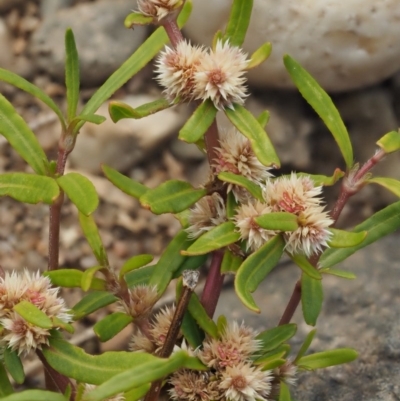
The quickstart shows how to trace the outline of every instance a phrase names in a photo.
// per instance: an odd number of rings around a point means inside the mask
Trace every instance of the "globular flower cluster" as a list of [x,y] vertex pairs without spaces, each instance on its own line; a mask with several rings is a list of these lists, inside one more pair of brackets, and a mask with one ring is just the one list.
[[68,312],[63,299],[58,296],[59,289],[52,286],[49,278],[41,276],[40,272],[34,273],[24,270],[21,274],[14,271],[11,273],[6,273],[4,278],[0,278],[0,325],[3,329],[0,334],[0,345],[16,350],[18,354],[27,353],[32,350],[39,348],[43,345],[48,344],[48,339],[51,334],[49,330],[34,325],[26,320],[13,310],[14,306],[24,300],[30,302],[43,312],[50,318],[57,318],[66,323],[71,320],[71,316]]
[[182,0],[138,0],[138,8],[139,12],[146,16],[152,17],[156,20],[159,21],[164,18],[170,13],[178,9],[183,5],[184,1]]
[[165,88],[164,93],[171,102],[178,101],[189,101],[195,99],[205,100],[210,99],[217,109],[233,108],[233,103],[243,104],[247,94],[244,75],[248,65],[247,55],[239,48],[231,45],[226,41],[218,40],[214,49],[207,50],[203,47],[193,46],[187,41],[182,40],[175,48],[167,48],[160,55],[156,63],[157,81]]
[[155,303],[159,298],[156,286],[149,286],[144,284],[142,285],[138,285],[128,290],[128,299],[120,301],[122,305],[124,312],[131,316],[136,320],[146,318],[150,314]]

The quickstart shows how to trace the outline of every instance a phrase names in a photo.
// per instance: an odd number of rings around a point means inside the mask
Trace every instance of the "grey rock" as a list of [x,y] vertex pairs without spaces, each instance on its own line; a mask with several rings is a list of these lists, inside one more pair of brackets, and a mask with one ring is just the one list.
[[44,19],[43,23],[33,35],[30,50],[35,63],[38,67],[51,75],[60,82],[64,82],[64,61],[65,57],[64,38],[66,29],[71,27],[74,33],[80,59],[81,81],[84,86],[94,86],[100,84],[124,62],[137,48],[143,42],[146,32],[146,28],[138,27],[132,32],[124,27],[123,21],[135,5],[131,0],[104,0],[91,3],[80,4],[72,8],[62,9]]
[[60,9],[68,7],[72,5],[73,4],[73,0],[41,0],[40,5],[40,12],[42,16],[42,17],[46,18],[46,17],[50,16]]
[[13,67],[14,61],[14,54],[13,54],[11,38],[8,28],[4,20],[0,17],[0,50],[1,48],[0,55],[0,68],[10,69]]

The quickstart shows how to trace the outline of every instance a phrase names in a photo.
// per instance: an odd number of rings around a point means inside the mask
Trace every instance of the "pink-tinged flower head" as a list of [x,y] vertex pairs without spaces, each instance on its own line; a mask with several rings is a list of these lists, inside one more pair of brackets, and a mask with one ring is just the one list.
[[251,365],[250,363],[243,362],[233,366],[227,367],[225,371],[222,372],[222,378],[218,388],[225,391],[225,396],[227,400],[234,401],[253,401],[262,400],[267,401],[269,395],[271,391],[271,384],[272,376],[270,371],[263,371],[259,368]]
[[191,238],[196,238],[215,227],[226,221],[226,211],[224,202],[221,196],[217,193],[213,193],[212,195],[201,198],[190,211],[189,220],[190,226],[186,230]]
[[246,80],[244,76],[248,63],[247,56],[240,48],[231,46],[228,41],[224,42],[218,39],[215,50],[211,51],[203,56],[195,76],[195,84],[194,93],[197,99],[205,100],[210,99],[214,104],[217,109],[233,108],[233,103],[242,104],[247,96],[247,89],[245,85]]
[[0,278],[0,318],[6,315],[11,311],[13,307],[21,301],[26,289],[26,283],[16,271],[11,272],[13,273],[6,272],[4,278]]
[[142,318],[148,316],[159,297],[155,286],[141,285],[137,285],[129,290],[129,301],[121,301],[124,311],[128,314],[136,319]]
[[[158,347],[157,350],[161,349],[164,344],[166,338],[176,309],[174,305],[171,307],[166,307],[159,312],[155,315],[155,319],[149,331],[153,339],[154,344]],[[181,334],[178,336],[181,337]]]
[[150,16],[159,21],[165,17],[170,13],[178,9],[183,5],[184,1],[182,0],[138,0],[138,8],[139,12],[146,16]]
[[188,41],[182,40],[175,49],[166,47],[165,51],[161,53],[157,60],[156,65],[157,81],[165,88],[164,92],[168,100],[173,101],[178,98],[183,101],[189,101],[193,98],[194,80],[194,76],[201,61],[205,54],[203,47],[196,46],[192,46]]

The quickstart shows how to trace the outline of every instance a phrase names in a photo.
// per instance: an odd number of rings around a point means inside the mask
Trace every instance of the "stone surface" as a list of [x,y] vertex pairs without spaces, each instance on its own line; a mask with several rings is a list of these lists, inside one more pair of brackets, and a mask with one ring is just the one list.
[[9,69],[13,68],[14,62],[14,54],[13,54],[11,38],[10,33],[4,19],[0,18],[0,50],[1,48],[0,55],[0,67],[2,68]]
[[[396,0],[375,1],[371,0],[312,0],[305,2],[299,2],[295,0],[285,0],[278,3],[274,0],[255,0],[250,25],[244,47],[250,54],[263,43],[269,41],[273,46],[273,52],[269,59],[259,67],[251,71],[249,75],[250,82],[254,85],[274,87],[292,87],[292,83],[283,65],[282,58],[284,54],[289,54],[296,59],[329,91],[342,91],[357,88],[378,82],[388,77],[400,69],[400,2]],[[228,15],[232,0],[193,0],[194,8],[191,18],[186,26],[186,32],[193,40],[210,45],[216,30],[224,28]]]
[[131,10],[135,4],[130,0],[104,0],[91,3],[81,4],[71,8],[62,9],[44,19],[43,23],[33,35],[30,50],[37,66],[51,75],[59,81],[64,83],[64,61],[65,55],[64,42],[65,30],[71,26],[74,33],[80,58],[81,80],[84,86],[94,86],[100,84],[128,58],[144,40],[146,29],[138,26],[134,32],[127,30],[123,24],[124,19]]

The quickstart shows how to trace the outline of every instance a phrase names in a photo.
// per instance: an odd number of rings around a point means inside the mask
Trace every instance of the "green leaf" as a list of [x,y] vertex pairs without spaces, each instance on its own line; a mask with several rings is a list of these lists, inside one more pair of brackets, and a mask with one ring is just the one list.
[[137,255],[132,257],[125,262],[121,268],[119,275],[120,279],[121,278],[127,273],[133,270],[135,270],[148,264],[153,261],[154,257],[152,255],[148,254],[143,254],[141,255]]
[[317,330],[316,329],[312,329],[307,335],[294,361],[294,364],[296,364],[299,359],[302,358],[309,348],[312,342]]
[[352,280],[356,278],[356,276],[354,273],[342,270],[336,269],[327,268],[323,268],[319,270],[320,273],[333,275],[339,277]]
[[134,108],[127,104],[119,101],[111,101],[109,104],[109,113],[111,118],[114,123],[116,123],[122,119],[130,118],[131,119],[140,119],[148,116],[171,107],[175,104],[170,102],[166,99],[162,98],[152,102],[142,105],[136,108]]
[[89,179],[78,173],[69,173],[58,178],[57,181],[60,186],[67,195],[71,201],[78,209],[81,213],[88,216],[95,211],[98,205],[99,201],[97,193],[95,187]]
[[253,364],[262,366],[262,370],[268,370],[264,367],[268,367],[272,364],[275,364],[275,360],[280,360],[287,355],[288,350],[290,350],[290,348],[289,344],[282,344],[279,346],[271,351],[269,351],[258,357],[253,361]]
[[7,370],[15,381],[16,383],[21,384],[25,381],[25,375],[22,363],[16,351],[14,351],[7,347],[4,350],[4,360],[5,366]]
[[231,273],[235,274],[241,265],[243,261],[243,260],[240,256],[234,255],[229,249],[225,249],[224,256],[221,265],[221,273],[224,274]]
[[122,312],[116,312],[107,316],[101,320],[96,323],[93,327],[95,334],[99,337],[100,341],[104,342],[109,340],[112,338],[122,330],[130,323],[133,321],[133,318]]
[[302,95],[324,122],[336,141],[342,154],[348,169],[352,168],[353,162],[353,151],[349,136],[346,128],[337,109],[329,96],[320,86],[317,82],[301,65],[288,55],[284,55],[284,64],[292,79]]
[[398,151],[400,148],[400,133],[397,131],[391,131],[385,135],[377,141],[377,145],[387,154]]
[[[75,269],[59,269],[57,270],[44,272],[43,275],[49,277],[51,281],[54,286],[69,288],[81,288],[83,272],[79,270]],[[104,290],[106,287],[106,281],[98,278],[92,278],[90,289],[95,290]]]
[[152,265],[144,267],[143,267],[130,272],[125,275],[125,280],[129,288],[131,288],[138,285],[144,284],[148,284],[155,270],[157,265]]
[[308,325],[315,326],[317,319],[322,307],[323,299],[323,289],[321,280],[316,280],[308,275],[302,272],[301,281],[301,298],[302,304],[303,314],[305,321]]
[[328,242],[329,247],[334,248],[345,248],[355,246],[361,244],[367,236],[367,231],[362,231],[357,233],[348,231],[335,229],[333,228],[329,228],[333,235]]
[[72,31],[69,27],[66,31],[65,38],[66,59],[65,66],[65,75],[67,94],[66,92],[67,100],[67,111],[68,121],[71,122],[75,116],[79,99],[80,78],[79,67],[79,59],[74,36]]
[[358,354],[355,350],[347,348],[342,348],[340,349],[330,350],[317,353],[305,356],[301,358],[297,361],[297,366],[309,370],[314,370],[328,367],[351,362],[355,360],[358,356]]
[[231,9],[229,18],[224,37],[229,40],[230,44],[233,46],[241,46],[244,41],[250,20],[253,4],[253,0],[234,0]]
[[70,126],[71,126],[73,130],[75,126],[82,121],[85,122],[89,122],[94,124],[99,125],[106,121],[106,117],[96,114],[81,114],[72,119]]
[[225,222],[215,227],[201,235],[192,245],[188,247],[186,251],[182,251],[182,254],[187,255],[200,255],[209,253],[215,250],[219,249],[236,242],[240,239],[240,233],[235,231],[235,224],[232,222]]
[[[81,113],[82,114],[93,114],[95,111],[133,76],[149,63],[168,41],[168,38],[163,27],[159,27],[121,66],[117,69],[95,93],[86,104]],[[190,1],[187,0],[178,18],[178,24],[181,28],[189,17],[191,11],[192,5]],[[78,132],[84,123],[83,121],[74,128],[74,133]]]
[[59,119],[62,126],[62,131],[66,131],[66,127],[65,120],[63,114],[60,109],[52,99],[44,92],[36,86],[31,83],[22,77],[10,71],[0,68],[0,80],[4,81],[30,94],[40,100],[45,104],[52,110],[53,110]]
[[148,188],[140,183],[129,178],[108,166],[102,164],[102,169],[106,177],[118,188],[125,193],[133,197],[138,198],[145,194]]
[[52,392],[43,390],[25,390],[25,391],[13,394],[3,398],[1,398],[1,401],[58,401],[68,401],[68,399],[63,395],[59,393]]
[[236,200],[234,195],[232,191],[231,191],[227,194],[226,207],[226,211],[227,217],[228,219],[232,219],[235,216],[237,207],[238,207],[238,203]]
[[321,280],[322,278],[320,273],[309,261],[306,256],[297,254],[295,255],[290,255],[291,258],[296,265],[300,267],[302,271],[310,277],[316,280]]
[[208,193],[206,189],[195,189],[188,183],[184,181],[174,180],[169,180],[156,188],[148,190],[140,199],[142,206],[150,210],[155,214],[172,213],[178,213],[186,209],[191,206]]
[[280,162],[273,146],[267,134],[263,128],[250,112],[240,105],[234,104],[234,110],[230,109],[225,109],[225,113],[230,121],[232,122],[241,133],[249,139],[253,150],[256,156],[261,163],[266,166],[272,166],[279,169]]
[[4,136],[10,144],[16,151],[32,168],[38,175],[46,175],[49,170],[49,162],[35,135],[24,120],[16,111],[9,101],[4,96],[0,94],[0,134]]
[[96,266],[89,268],[84,271],[81,278],[81,286],[82,290],[86,292],[87,291],[91,288],[94,277],[95,274],[99,271],[105,267],[102,266]]
[[261,126],[265,129],[266,126],[269,121],[270,117],[270,113],[266,110],[265,109],[257,118],[257,120]]
[[290,401],[292,400],[289,388],[287,384],[283,381],[280,381],[280,388],[279,401]]
[[2,362],[0,360],[0,399],[3,400],[9,398],[5,396],[7,396],[13,393],[14,391],[9,379],[6,371]]
[[24,173],[6,173],[0,175],[0,196],[9,196],[21,202],[35,204],[42,202],[47,204],[51,204],[59,197],[59,188],[56,181],[52,178],[44,176]]
[[363,242],[356,246],[348,248],[334,249],[329,249],[325,250],[320,259],[320,267],[330,267],[344,260],[358,250],[397,230],[400,226],[400,221],[399,217],[400,213],[400,201],[392,204],[376,213],[359,225],[354,228],[351,232],[359,232],[366,231],[368,232],[367,236]]
[[23,300],[13,307],[13,310],[19,314],[23,318],[28,322],[35,326],[45,329],[51,329],[53,326],[51,319],[42,311],[30,302]]
[[344,172],[338,168],[336,168],[332,176],[319,175],[315,175],[306,173],[297,173],[295,174],[299,177],[303,177],[301,176],[310,177],[313,181],[315,185],[316,186],[332,186],[340,179],[345,175],[345,172]]
[[256,339],[260,341],[261,345],[257,353],[264,353],[275,349],[279,347],[283,343],[291,338],[296,334],[297,328],[296,324],[290,323],[292,324],[287,324],[275,327],[271,329],[266,330],[257,335]]
[[366,182],[370,184],[372,183],[377,184],[385,188],[394,194],[395,196],[400,197],[400,181],[392,178],[384,177],[373,177],[375,178],[368,179]]
[[175,236],[164,251],[154,269],[151,277],[149,281],[149,286],[156,286],[159,296],[163,294],[172,278],[173,275],[187,259],[187,257],[182,255],[181,251],[186,249],[192,242],[188,237],[187,233],[182,230]]
[[97,260],[100,265],[105,267],[109,265],[106,251],[102,243],[101,237],[100,237],[97,226],[92,216],[87,216],[79,212],[79,219],[81,227],[86,238]]
[[187,311],[184,316],[182,323],[181,328],[183,335],[190,346],[194,349],[196,349],[201,346],[205,337],[203,332],[200,329],[192,315]]
[[280,259],[284,249],[285,243],[281,236],[275,236],[261,247],[261,248],[249,256],[242,264],[238,270],[235,279],[235,290],[239,298],[245,306],[254,311],[260,314],[260,310],[251,295],[268,274],[276,265]]
[[125,18],[124,23],[125,27],[129,29],[133,29],[135,24],[136,25],[147,25],[152,23],[154,18],[150,16],[146,16],[140,13],[132,12],[134,13],[127,14],[129,15]]
[[211,125],[214,121],[217,113],[217,110],[211,100],[207,99],[199,105],[195,111],[187,121],[184,125],[179,132],[179,139],[189,143],[194,143],[200,140]]
[[103,307],[110,305],[118,300],[114,295],[106,291],[94,291],[84,296],[72,309],[73,314],[74,312],[74,320],[78,320],[85,316],[90,314]]
[[164,359],[153,357],[155,359],[145,363],[132,365],[133,367],[113,377],[86,395],[84,399],[86,401],[101,401],[119,393],[141,386],[147,383],[156,381],[185,366],[189,360],[194,358],[189,357],[185,351],[181,351],[174,353],[169,359]]
[[265,201],[262,194],[262,190],[260,186],[253,182],[243,176],[234,174],[229,172],[222,172],[218,174],[218,177],[221,181],[230,183],[244,188],[255,198],[262,202],[266,202]]
[[199,256],[188,257],[173,274],[172,278],[179,278],[182,274],[184,270],[196,270],[198,269],[205,264],[208,258],[208,255],[197,255]]
[[147,384],[134,388],[124,394],[124,401],[137,401],[141,399],[146,395],[149,390],[152,384],[148,383]]
[[[267,42],[268,43],[265,43],[261,46],[251,55],[249,65],[248,63],[247,68],[248,70],[254,68],[258,66],[266,60],[270,55],[272,50],[272,46],[271,43]],[[264,127],[265,125],[260,124]]]
[[285,212],[270,212],[272,213],[265,214],[255,218],[255,222],[261,227],[265,229],[271,230],[288,231],[295,231],[298,227],[297,216],[291,213]]
[[71,334],[73,334],[75,331],[74,327],[70,324],[56,317],[52,317],[52,320],[53,328],[60,328],[66,331]]

